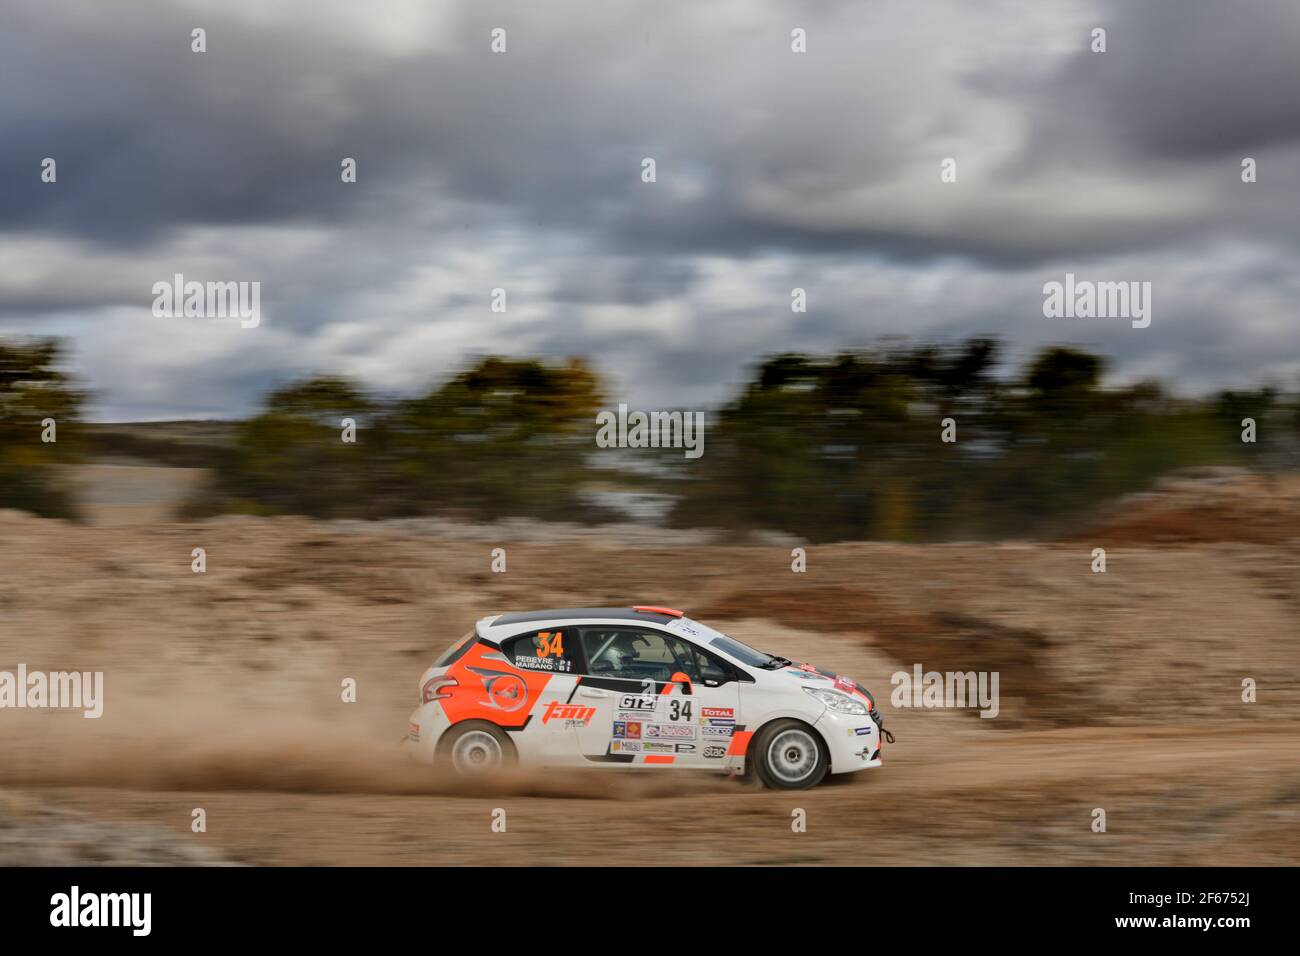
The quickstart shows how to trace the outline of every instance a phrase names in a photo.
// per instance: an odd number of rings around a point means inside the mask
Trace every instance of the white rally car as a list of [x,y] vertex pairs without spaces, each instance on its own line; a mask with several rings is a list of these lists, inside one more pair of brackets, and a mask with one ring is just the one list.
[[883,740],[892,742],[870,692],[854,681],[754,649],[668,608],[638,606],[630,608],[557,609],[487,616],[440,657],[420,678],[420,704],[410,718],[405,745],[416,759],[447,764],[463,775],[515,762],[549,766],[694,768],[741,774],[752,770],[766,786],[796,790],[813,786],[826,776],[880,766]]

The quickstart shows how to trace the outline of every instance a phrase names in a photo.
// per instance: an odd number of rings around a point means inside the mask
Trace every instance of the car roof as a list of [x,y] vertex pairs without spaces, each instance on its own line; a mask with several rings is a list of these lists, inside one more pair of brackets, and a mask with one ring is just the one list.
[[681,616],[647,610],[643,611],[630,607],[588,608],[561,608],[509,613],[500,615],[491,620],[491,627],[511,626],[535,622],[557,620],[625,620],[663,624],[668,624]]
[[629,607],[611,608],[561,608],[509,613],[486,617],[477,622],[476,628],[480,636],[494,643],[525,631],[531,626],[566,626],[585,623],[598,624],[614,624],[625,622],[658,628],[666,628],[669,624],[686,618],[654,610],[639,611]]

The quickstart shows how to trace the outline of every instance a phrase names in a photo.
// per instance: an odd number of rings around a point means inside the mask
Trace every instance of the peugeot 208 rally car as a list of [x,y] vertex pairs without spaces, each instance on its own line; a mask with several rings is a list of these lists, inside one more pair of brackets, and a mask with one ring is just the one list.
[[550,766],[692,768],[743,774],[751,771],[770,788],[801,789],[816,785],[828,772],[838,774],[881,765],[882,738],[892,742],[870,693],[855,681],[753,649],[669,608],[638,606],[631,608],[558,609],[487,616],[440,657],[420,679],[420,704],[410,718],[405,745],[414,757],[468,774],[516,762]]

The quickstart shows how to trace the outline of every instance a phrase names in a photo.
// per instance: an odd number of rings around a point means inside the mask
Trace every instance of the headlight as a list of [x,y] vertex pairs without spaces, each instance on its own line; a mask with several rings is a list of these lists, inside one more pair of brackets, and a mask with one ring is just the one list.
[[837,712],[852,715],[866,716],[869,712],[865,702],[836,691],[805,686],[803,690],[824,703],[830,709]]

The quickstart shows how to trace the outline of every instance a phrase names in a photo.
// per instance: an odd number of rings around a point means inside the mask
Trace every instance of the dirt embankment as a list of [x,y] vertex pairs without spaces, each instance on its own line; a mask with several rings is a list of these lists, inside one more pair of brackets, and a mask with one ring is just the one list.
[[[150,850],[161,863],[201,849],[211,859],[266,863],[580,863],[598,849],[606,862],[1191,863],[1300,861],[1300,499],[1293,486],[1233,488],[1197,503],[1219,516],[1173,537],[1133,540],[1154,516],[1187,513],[1175,494],[1139,501],[1069,542],[911,546],[853,543],[809,548],[807,573],[793,574],[788,544],[729,546],[641,529],[582,530],[532,524],[458,529],[442,521],[334,525],[297,519],[228,519],[192,524],[78,526],[0,512],[0,667],[105,672],[104,717],[0,709],[0,783],[17,805],[60,816],[56,826],[28,812],[0,814],[7,863],[41,825],[42,845],[88,846],[115,838],[92,827],[147,827],[170,836]],[[898,738],[883,767],[801,795],[756,792],[727,781],[670,776],[520,773],[467,788],[396,761],[391,749],[415,700],[415,681],[430,658],[484,614],[512,608],[644,603],[676,605],[748,642],[859,677],[875,691]],[[999,671],[1001,714],[892,707],[890,676],[919,664],[926,671]],[[1224,537],[1228,529],[1255,527],[1232,509],[1270,515],[1268,539]],[[507,548],[507,573],[491,573],[492,548]],[[790,811],[807,810],[808,832],[791,833]],[[508,811],[507,834],[489,829],[494,808]],[[1107,573],[1092,573],[1093,547],[1107,549]],[[191,811],[207,810],[208,832],[191,832]],[[341,701],[343,679],[357,680],[357,703]],[[1108,832],[1091,831],[1095,809],[1107,810]],[[206,573],[191,571],[193,548],[205,549]],[[1257,702],[1242,702],[1244,679],[1257,683]]]

